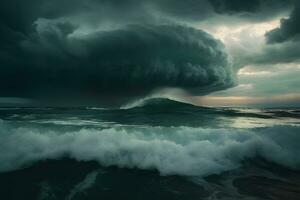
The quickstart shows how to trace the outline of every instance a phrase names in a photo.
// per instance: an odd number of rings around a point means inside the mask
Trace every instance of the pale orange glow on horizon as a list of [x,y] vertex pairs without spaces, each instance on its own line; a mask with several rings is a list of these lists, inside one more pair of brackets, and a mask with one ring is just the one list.
[[272,102],[273,103],[283,102],[292,101],[299,101],[300,103],[300,93],[291,93],[287,94],[279,95],[274,95],[266,97],[260,96],[197,96],[189,98],[190,101],[194,104],[198,105],[215,106],[223,106],[244,105],[248,105],[264,103]]

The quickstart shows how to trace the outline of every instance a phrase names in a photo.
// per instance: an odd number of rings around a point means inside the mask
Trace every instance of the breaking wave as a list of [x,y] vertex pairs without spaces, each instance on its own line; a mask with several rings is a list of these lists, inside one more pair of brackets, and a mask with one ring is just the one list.
[[97,161],[104,166],[113,166],[146,169],[154,169],[159,171],[163,175],[171,175],[204,176],[212,174],[216,174],[239,167],[243,160],[259,156],[269,161],[294,169],[300,169],[300,149],[299,145],[300,137],[300,128],[296,126],[279,126],[249,129],[221,128],[164,127],[125,127],[121,126],[104,129],[84,128],[74,131],[68,131],[57,129],[51,129],[47,130],[36,127],[25,127],[19,128],[14,126],[6,121],[0,121],[0,172],[15,170],[31,164],[38,161],[48,159],[58,159],[66,157],[72,158],[81,161]]

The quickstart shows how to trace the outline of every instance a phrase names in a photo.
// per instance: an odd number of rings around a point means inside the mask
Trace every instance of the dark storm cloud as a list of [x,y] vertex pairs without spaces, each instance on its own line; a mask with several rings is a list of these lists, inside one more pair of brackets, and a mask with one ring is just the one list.
[[234,75],[222,44],[203,31],[181,26],[137,25],[130,26],[117,30],[92,33],[83,37],[71,37],[70,34],[77,28],[69,24],[58,23],[37,27],[37,32],[32,33],[27,40],[22,41],[17,53],[19,56],[6,61],[1,69],[0,82],[1,94],[5,96],[16,96],[46,99],[67,96],[74,98],[95,98],[122,101],[145,95],[156,89],[167,87],[177,87],[185,89],[194,94],[204,94],[232,86],[234,82]]
[[280,25],[279,27],[269,31],[265,33],[266,45],[262,49],[258,50],[250,55],[248,55],[242,60],[247,64],[253,64],[266,65],[271,64],[284,63],[299,62],[300,60],[300,14],[299,16],[300,10],[300,1],[294,1],[294,7],[289,17],[281,19]]
[[219,13],[226,12],[233,12],[231,13],[238,12],[242,12],[240,11],[249,12],[257,12],[261,5],[261,1],[259,0],[250,0],[246,1],[234,0],[210,0],[210,1],[215,8],[217,12],[221,12]]
[[216,13],[219,16],[218,21],[221,24],[229,24],[234,22],[226,21],[223,18],[223,16],[231,17],[229,18],[232,20],[240,21],[241,24],[251,22],[260,22],[270,20],[287,12],[291,9],[292,5],[292,0],[209,0],[209,1],[213,8],[214,12],[213,17]]
[[299,40],[300,38],[300,5],[299,0],[296,4],[294,9],[290,16],[287,18],[285,18],[281,19],[280,27],[277,28],[270,31],[266,33],[267,42],[271,44],[274,43],[279,43],[284,42],[290,40]]
[[[188,0],[184,1],[176,0],[79,0],[29,0],[25,1],[13,0],[2,0],[0,6],[0,96],[10,96],[50,100],[71,99],[75,102],[83,102],[87,99],[96,102],[100,99],[114,103],[118,103],[148,94],[158,89],[169,87],[182,88],[193,94],[201,95],[233,86],[235,78],[235,69],[233,69],[222,44],[205,32],[184,26],[175,25],[176,23],[185,24],[192,22],[205,20],[214,15],[234,15],[260,19],[278,12],[278,7],[286,8],[289,1],[271,0],[255,0],[247,1],[225,0]],[[85,34],[78,34],[81,30]]]
[[291,41],[287,41],[287,42],[269,45],[265,46],[262,50],[247,57],[245,59],[247,63],[245,64],[253,64],[264,65],[282,63],[286,63],[299,62],[300,60],[300,43],[299,41],[295,42]]
[[231,13],[231,14],[243,12],[253,13],[270,11],[271,10],[275,11],[281,9],[283,9],[291,4],[292,0],[249,0],[245,1],[237,0],[209,0],[217,12],[222,13]]
[[262,20],[268,17],[276,15],[290,6],[292,0],[250,0],[246,1],[234,0],[187,0],[183,1],[179,0],[83,0],[85,1],[77,0],[28,0],[24,1],[14,0],[2,0],[0,3],[0,14],[1,36],[8,36],[12,33],[17,34],[25,34],[31,31],[33,25],[38,19],[59,20],[66,20],[83,24],[89,24],[98,25],[104,22],[113,24],[117,23],[123,25],[137,23],[160,23],[172,21],[174,23],[178,22],[183,23],[197,21],[201,21],[216,15],[216,13],[223,15],[233,15],[244,19],[257,20]]
[[86,0],[82,1],[78,0],[28,0],[24,1],[14,0],[2,0],[0,3],[0,17],[2,22],[3,22],[12,29],[23,30],[31,26],[33,22],[40,18],[54,19],[62,17],[85,14],[91,15],[101,21],[104,18],[110,18],[111,21],[124,19],[129,20],[129,18],[136,20],[150,18],[157,15],[161,16],[160,20],[165,17],[173,17],[177,20],[182,18],[184,20],[202,20],[217,13],[226,14],[236,14],[239,16],[244,13],[248,13],[249,17],[257,16],[261,17],[264,15],[271,15],[289,6],[292,0],[249,0],[245,1],[237,0],[187,0],[183,1],[179,0]]
[[49,1],[45,0],[28,0],[24,1],[14,0],[2,0],[0,3],[0,17],[1,27],[5,26],[8,29],[14,30],[16,32],[20,32],[24,33],[30,30],[33,24],[37,19],[42,18],[54,19],[60,17],[72,14],[73,13],[77,13],[84,12],[88,11],[88,4],[82,3],[78,0],[53,0]]

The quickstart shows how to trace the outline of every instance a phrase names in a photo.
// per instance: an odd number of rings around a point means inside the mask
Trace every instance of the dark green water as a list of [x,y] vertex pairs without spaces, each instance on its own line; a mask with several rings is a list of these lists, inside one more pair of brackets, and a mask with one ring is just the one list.
[[79,108],[0,108],[0,199],[166,199],[300,199],[300,109],[252,109],[230,108],[212,108],[200,107],[164,99],[149,100],[134,107],[125,109]]

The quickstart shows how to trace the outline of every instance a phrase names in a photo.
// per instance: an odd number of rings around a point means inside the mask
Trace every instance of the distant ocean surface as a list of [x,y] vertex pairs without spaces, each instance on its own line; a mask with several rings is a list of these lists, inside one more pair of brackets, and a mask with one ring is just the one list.
[[150,99],[133,106],[120,109],[108,109],[95,107],[75,108],[0,108],[0,199],[7,200],[31,199],[48,200],[137,199],[181,199],[186,200],[193,199],[218,200],[245,199],[300,200],[300,109],[290,108],[255,109],[245,108],[215,108],[201,107],[165,99]]

